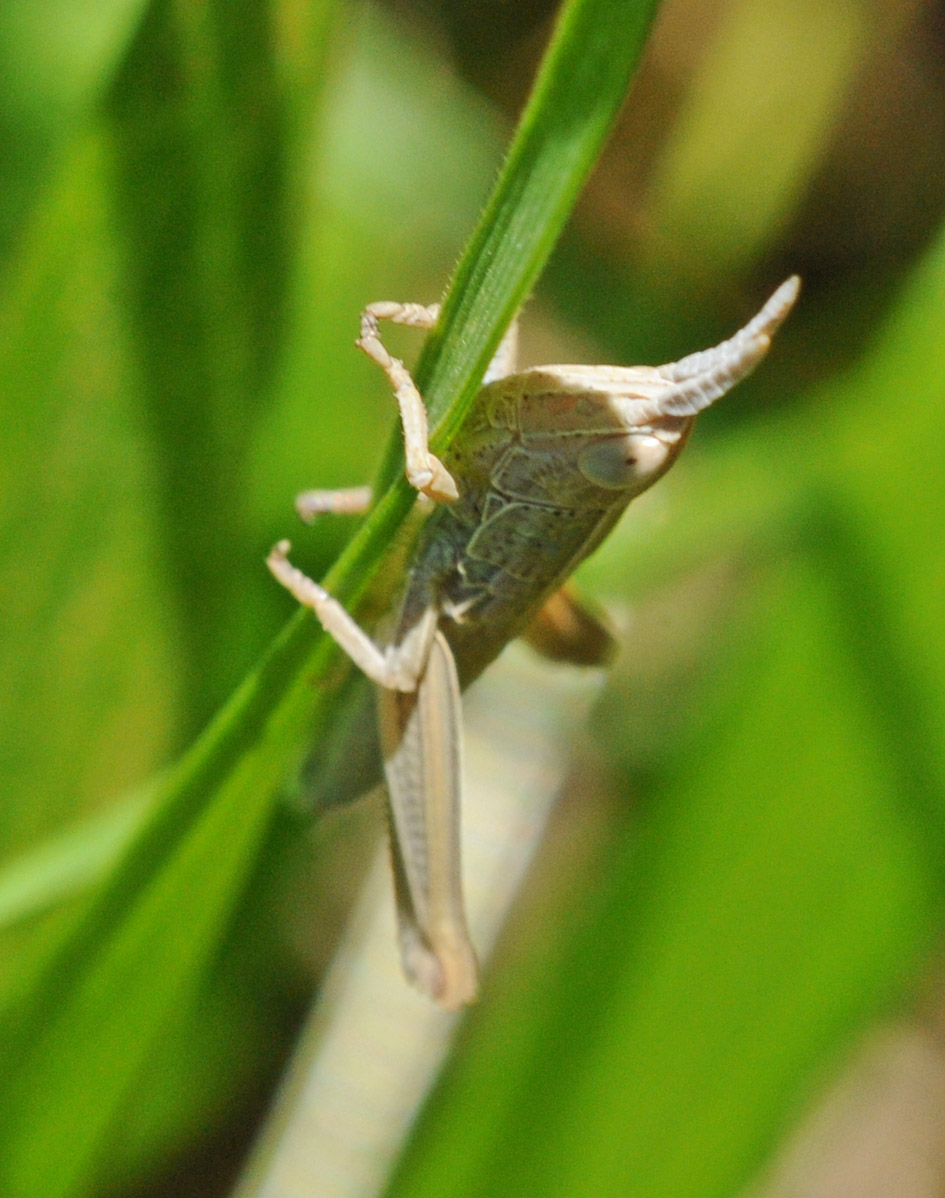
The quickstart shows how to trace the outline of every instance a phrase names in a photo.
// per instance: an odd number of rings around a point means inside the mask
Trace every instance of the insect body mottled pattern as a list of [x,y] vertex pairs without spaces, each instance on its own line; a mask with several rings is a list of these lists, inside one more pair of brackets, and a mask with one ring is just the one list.
[[[581,456],[599,445],[602,420],[611,419],[621,455],[627,451],[616,415],[601,410],[597,398],[583,394],[550,396],[536,391],[511,406],[498,383],[483,390],[479,405],[444,461],[458,485],[460,500],[435,512],[421,535],[404,604],[404,619],[408,624],[431,594],[443,616],[444,633],[455,655],[462,686],[474,679],[508,642],[525,629],[545,601],[609,532],[634,494],[632,486],[614,492],[582,474]],[[687,434],[683,420],[670,417],[662,431],[668,444],[659,443],[660,471],[667,469]],[[526,380],[537,387],[545,384],[538,373]]]
[[[750,323],[721,345],[660,367],[545,366],[514,373],[514,330],[506,337],[463,424],[441,460],[429,451],[426,409],[410,375],[379,339],[378,320],[431,328],[438,308],[380,302],[365,309],[359,346],[385,370],[394,388],[403,423],[407,476],[414,486],[439,504],[420,533],[388,645],[379,647],[325,590],[289,564],[286,541],[276,547],[268,562],[275,576],[318,616],[326,630],[379,688],[380,731],[391,807],[395,874],[404,969],[417,986],[446,1007],[456,1008],[476,997],[476,966],[463,911],[459,855],[460,728],[459,691],[482,672],[509,640],[523,633],[556,658],[584,663],[601,659],[609,637],[561,586],[581,561],[601,543],[630,502],[667,472],[686,443],[696,415],[757,366],[796,299],[800,283],[793,277],[779,288]],[[298,501],[302,515],[351,509],[357,501],[325,492],[309,492]]]

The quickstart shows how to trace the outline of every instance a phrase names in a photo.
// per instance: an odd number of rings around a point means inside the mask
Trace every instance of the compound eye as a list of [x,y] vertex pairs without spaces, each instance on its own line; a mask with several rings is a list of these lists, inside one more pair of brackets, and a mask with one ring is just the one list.
[[606,489],[618,489],[637,488],[642,491],[653,482],[667,466],[670,452],[669,447],[655,436],[641,433],[605,439],[589,446],[579,454],[577,462],[581,474],[592,483]]

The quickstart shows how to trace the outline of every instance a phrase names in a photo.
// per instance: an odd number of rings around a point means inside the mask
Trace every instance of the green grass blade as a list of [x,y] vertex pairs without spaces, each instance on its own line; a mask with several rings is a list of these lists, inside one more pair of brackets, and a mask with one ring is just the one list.
[[133,795],[96,816],[85,820],[55,837],[45,840],[36,848],[0,865],[0,929],[15,924],[47,909],[96,883],[137,831],[146,815],[150,799],[150,787]]
[[7,0],[0,8],[0,126],[3,130],[3,153],[0,159],[0,274],[4,271],[22,245],[24,227],[28,227],[33,206],[42,195],[45,180],[57,170],[69,144],[104,93],[146,6],[145,0]]
[[[299,222],[300,114],[312,112],[313,95],[302,97],[296,75],[319,75],[316,69],[288,71],[285,60],[299,49],[279,44],[272,6],[242,0],[198,5],[153,5],[115,82],[108,106],[114,149],[116,214],[127,248],[124,267],[132,345],[138,357],[141,399],[157,474],[156,509],[161,568],[172,587],[180,639],[179,669],[186,708],[180,740],[185,744],[199,731],[257,654],[255,591],[245,580],[241,566],[246,542],[245,466],[260,411],[265,402],[285,330],[287,297]],[[327,38],[335,0],[308,5],[295,42],[310,25]]]

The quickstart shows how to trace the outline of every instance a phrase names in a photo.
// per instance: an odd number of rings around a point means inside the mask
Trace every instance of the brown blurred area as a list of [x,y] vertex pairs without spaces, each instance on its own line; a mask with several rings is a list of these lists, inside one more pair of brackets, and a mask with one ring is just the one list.
[[[777,252],[809,281],[867,268],[896,267],[922,247],[937,226],[945,200],[945,6],[926,0],[870,0],[859,5],[834,4],[835,18],[846,12],[858,21],[858,53],[837,108],[837,121],[824,137],[819,159],[782,234]],[[661,9],[633,95],[573,219],[580,235],[606,251],[622,250],[655,234],[648,220],[648,199],[664,150],[727,14],[737,7],[714,0],[667,0]],[[547,0],[492,0],[472,6],[447,0],[386,0],[386,6],[408,25],[425,24],[450,57],[456,70],[514,120],[523,105],[558,5]],[[672,245],[660,244],[659,252],[672,254]]]
[[945,991],[940,973],[913,1018],[890,1020],[877,1027],[853,1053],[844,1071],[830,1081],[820,1099],[814,1103],[758,1182],[747,1190],[742,1198],[893,1198],[938,1198],[945,1190]]

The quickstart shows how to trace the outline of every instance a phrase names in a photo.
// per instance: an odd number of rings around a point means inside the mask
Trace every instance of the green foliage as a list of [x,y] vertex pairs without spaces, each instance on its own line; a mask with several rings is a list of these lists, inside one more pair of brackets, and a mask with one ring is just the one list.
[[[14,152],[1,166],[0,423],[0,573],[4,587],[0,874],[0,1191],[11,1198],[137,1190],[270,1083],[307,988],[276,915],[301,904],[312,853],[298,821],[276,802],[309,746],[328,744],[342,663],[302,613],[265,649],[288,605],[263,572],[263,553],[288,527],[292,494],[304,485],[356,483],[375,467],[388,489],[329,570],[348,529],[320,524],[305,565],[350,605],[396,581],[380,568],[412,499],[398,472],[398,439],[379,460],[390,397],[349,346],[365,299],[434,298],[481,206],[504,139],[493,113],[421,46],[371,9],[283,1],[72,5],[73,36],[56,38],[57,73],[0,72],[0,116]],[[613,785],[582,888],[525,911],[464,1038],[399,1167],[394,1194],[728,1195],[747,1183],[812,1091],[877,1012],[907,996],[938,929],[945,861],[945,674],[940,541],[945,243],[939,236],[872,330],[856,293],[808,296],[749,399],[747,390],[582,573],[586,587],[640,612],[594,728]],[[673,270],[659,271],[667,237],[691,269],[678,287],[736,311],[745,280],[818,170],[842,89],[866,47],[854,5],[829,45],[792,27],[798,119],[789,83],[749,69],[752,46],[780,46],[777,13],[735,6],[663,159],[639,248],[605,265],[572,234],[561,310],[600,311],[623,362],[674,339],[677,354],[709,341],[723,315],[690,306],[681,342]],[[506,159],[416,370],[445,443],[511,317],[531,292],[615,120],[656,5],[638,0],[569,0]],[[66,6],[14,4],[0,18],[0,46],[18,45],[20,64],[42,63],[50,19],[61,35]],[[841,372],[804,375],[857,320],[864,354]],[[312,938],[331,917],[327,902],[302,924]],[[555,846],[535,891],[555,889]],[[758,104],[739,106],[737,80],[748,78]]]

